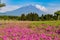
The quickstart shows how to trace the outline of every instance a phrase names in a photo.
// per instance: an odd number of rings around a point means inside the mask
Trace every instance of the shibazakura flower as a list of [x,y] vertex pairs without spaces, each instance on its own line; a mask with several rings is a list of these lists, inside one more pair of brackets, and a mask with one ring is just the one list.
[[[44,29],[40,28],[40,25],[39,28],[36,27],[35,29],[40,29],[40,30],[32,30],[31,28],[28,28],[24,26],[24,27],[16,26],[16,25],[10,24],[10,26],[7,27],[5,27],[3,29],[2,28],[0,28],[0,38],[1,40],[60,40],[59,38],[60,37],[59,34],[60,34],[60,30],[57,30],[56,27],[47,26],[46,28],[43,28]],[[54,32],[53,29],[55,29]],[[48,31],[46,32],[46,31]],[[7,26],[7,25],[6,25]],[[45,25],[46,26],[46,25]],[[58,27],[59,28],[59,27]],[[56,31],[55,30],[56,30]],[[38,31],[38,32],[37,32]],[[56,36],[57,36],[57,37]]]
[[56,33],[59,34],[60,34],[60,30],[57,30]]

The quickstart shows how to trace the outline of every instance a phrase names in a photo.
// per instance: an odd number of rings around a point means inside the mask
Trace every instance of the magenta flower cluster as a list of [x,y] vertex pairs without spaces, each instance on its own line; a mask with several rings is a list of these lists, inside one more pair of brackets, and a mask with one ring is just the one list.
[[[60,40],[60,27],[51,26],[47,25],[49,26],[45,25],[40,25],[40,27],[36,27],[33,29],[26,27],[22,27],[18,26],[10,27],[0,28],[0,40]],[[44,26],[47,26],[45,29]],[[41,28],[41,26],[42,26],[42,27]]]

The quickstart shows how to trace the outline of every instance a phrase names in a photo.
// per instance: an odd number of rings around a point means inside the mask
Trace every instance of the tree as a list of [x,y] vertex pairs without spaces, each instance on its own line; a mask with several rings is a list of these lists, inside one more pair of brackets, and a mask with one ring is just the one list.
[[29,13],[26,15],[26,19],[30,21],[38,21],[39,19],[39,17],[37,13],[31,13],[33,12]]
[[43,17],[45,17],[45,20],[53,20],[53,15],[49,14],[47,14]]
[[0,8],[5,6],[4,2],[3,4],[0,4]]
[[26,18],[25,14],[23,14],[22,13],[21,18],[22,21],[26,20]]
[[5,6],[6,6],[5,3],[1,3],[1,0],[0,1],[0,9]]
[[44,19],[45,21],[44,16],[42,13],[41,20],[44,21]]
[[35,21],[38,21],[39,19],[39,15],[36,13],[35,13],[33,18],[34,18]]
[[57,17],[59,21],[60,17],[60,11],[58,11],[54,13]]

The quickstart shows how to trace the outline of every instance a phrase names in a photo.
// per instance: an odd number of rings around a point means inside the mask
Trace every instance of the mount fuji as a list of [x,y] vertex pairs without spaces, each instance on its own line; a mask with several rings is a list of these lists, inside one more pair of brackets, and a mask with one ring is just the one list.
[[45,14],[47,13],[39,9],[32,5],[27,5],[29,6],[25,6],[12,11],[8,11],[4,13],[4,15],[8,15],[15,16],[19,16],[23,13],[26,14],[32,12],[37,13],[39,15]]

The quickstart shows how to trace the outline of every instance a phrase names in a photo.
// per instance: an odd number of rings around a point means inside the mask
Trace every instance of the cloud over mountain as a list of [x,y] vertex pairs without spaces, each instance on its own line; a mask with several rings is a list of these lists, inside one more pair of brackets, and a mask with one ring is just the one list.
[[48,9],[43,6],[37,4],[35,5],[36,7],[37,8],[42,11],[46,12],[47,10]]

